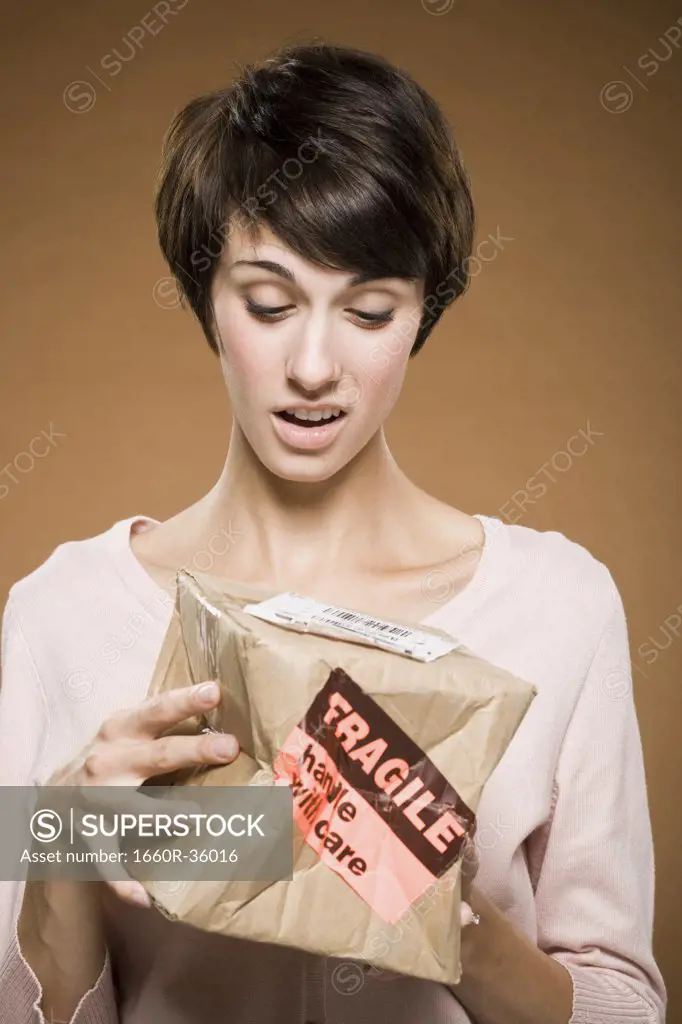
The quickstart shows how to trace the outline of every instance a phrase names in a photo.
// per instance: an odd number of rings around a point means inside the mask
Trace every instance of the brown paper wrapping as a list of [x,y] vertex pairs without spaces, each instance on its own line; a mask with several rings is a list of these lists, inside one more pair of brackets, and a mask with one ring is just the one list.
[[[475,813],[483,787],[508,746],[536,694],[535,687],[461,647],[427,663],[358,643],[294,631],[261,620],[243,611],[243,605],[273,596],[275,591],[182,570],[178,573],[175,609],[154,669],[149,695],[217,678],[222,690],[221,704],[207,715],[189,719],[175,732],[195,732],[206,726],[236,735],[241,751],[234,763],[150,779],[150,784],[211,785],[272,784],[274,760],[294,728],[302,721],[333,669],[341,669],[386,712],[452,786],[467,808]],[[377,915],[345,879],[325,865],[294,823],[293,880],[276,882],[188,881],[176,891],[143,882],[160,912],[205,930],[242,938],[296,947],[318,955],[365,960],[379,968],[448,984],[460,981],[460,857],[445,870],[404,915],[400,923],[391,924]],[[406,621],[407,626],[443,636],[445,632]],[[373,868],[380,878],[380,860]]]

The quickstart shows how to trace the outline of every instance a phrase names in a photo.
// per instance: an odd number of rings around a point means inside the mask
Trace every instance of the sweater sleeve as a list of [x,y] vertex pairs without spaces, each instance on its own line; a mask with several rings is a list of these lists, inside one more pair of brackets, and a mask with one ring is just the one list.
[[[9,786],[31,785],[40,781],[40,760],[49,736],[49,721],[44,693],[36,667],[22,630],[15,598],[11,589],[3,611],[0,656],[0,785]],[[17,935],[17,923],[26,882],[0,880],[0,1024],[48,1024],[40,1006],[43,993],[37,977],[22,954]],[[118,1024],[118,1014],[108,951],[102,971],[94,987],[85,993],[68,1024]]]
[[569,1024],[664,1024],[667,992],[653,954],[654,876],[654,851],[640,733],[634,701],[627,625],[621,597],[611,576],[611,600],[603,631],[565,734],[556,769],[554,810],[549,824],[530,840],[530,859],[541,861],[535,891],[539,947],[565,967],[573,981],[573,1008]]

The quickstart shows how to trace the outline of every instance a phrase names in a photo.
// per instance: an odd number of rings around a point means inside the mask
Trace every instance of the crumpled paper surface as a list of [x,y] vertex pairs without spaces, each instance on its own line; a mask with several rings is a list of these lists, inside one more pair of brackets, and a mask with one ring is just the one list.
[[[473,819],[485,783],[503,755],[536,694],[536,687],[460,647],[427,664],[358,643],[294,631],[262,620],[243,611],[244,605],[273,596],[276,591],[183,570],[178,573],[175,608],[154,669],[149,695],[217,678],[223,692],[220,705],[206,715],[186,720],[175,732],[195,732],[206,727],[235,734],[241,751],[234,763],[149,779],[151,784],[204,785],[271,785],[283,770],[296,770],[292,739],[314,740],[304,727],[316,696],[336,691],[334,679],[363,691],[343,690],[347,697],[361,696],[394,738],[420,753],[410,761],[411,774],[427,767],[427,779],[444,778]],[[364,827],[352,822],[368,865],[359,880],[330,867],[331,854],[319,855],[294,824],[293,880],[276,882],[206,881],[185,882],[180,888],[147,886],[155,905],[165,915],[203,929],[245,939],[287,945],[319,955],[365,960],[381,969],[454,985],[460,981],[460,856],[444,869],[431,857],[428,871],[420,861],[424,835],[412,836],[402,810],[382,806],[392,801],[376,789],[369,774],[367,785],[350,788]],[[334,758],[342,782],[359,769],[327,729],[316,750],[320,758]],[[411,901],[398,920],[386,921],[385,907],[399,907],[409,896]],[[415,900],[411,898],[429,876],[434,879]],[[406,623],[423,631],[448,636],[444,631]],[[435,799],[435,814],[453,805]],[[339,707],[330,713],[339,722]],[[455,817],[468,828],[467,817]],[[363,886],[363,896],[352,887]]]

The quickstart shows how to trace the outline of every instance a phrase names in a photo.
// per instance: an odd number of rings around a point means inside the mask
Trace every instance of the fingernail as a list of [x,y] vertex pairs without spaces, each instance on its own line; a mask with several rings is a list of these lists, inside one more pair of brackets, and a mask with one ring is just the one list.
[[238,742],[234,736],[223,735],[214,739],[211,744],[212,751],[219,757],[232,757],[237,753],[238,747]]
[[472,923],[473,917],[473,912],[471,906],[465,902],[461,902],[460,913],[461,926],[464,927]]
[[219,688],[216,682],[207,682],[198,687],[197,695],[201,703],[209,704],[214,702],[214,700],[219,696]]

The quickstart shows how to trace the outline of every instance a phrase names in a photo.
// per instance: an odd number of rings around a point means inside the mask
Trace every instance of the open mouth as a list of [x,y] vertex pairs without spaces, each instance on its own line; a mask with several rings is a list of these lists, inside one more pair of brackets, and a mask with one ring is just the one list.
[[305,418],[286,411],[278,411],[276,414],[279,418],[297,426],[308,428],[319,428],[333,423],[346,416],[346,412],[342,410],[337,413],[314,419],[306,417]]

